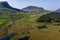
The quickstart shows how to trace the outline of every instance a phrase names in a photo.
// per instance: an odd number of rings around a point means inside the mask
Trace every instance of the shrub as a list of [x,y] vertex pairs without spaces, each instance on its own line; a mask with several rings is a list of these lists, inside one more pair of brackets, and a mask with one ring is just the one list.
[[38,26],[38,29],[43,29],[48,27],[44,25],[42,26]]
[[37,19],[37,22],[60,22],[60,13],[56,12],[53,12],[46,14],[42,16]]

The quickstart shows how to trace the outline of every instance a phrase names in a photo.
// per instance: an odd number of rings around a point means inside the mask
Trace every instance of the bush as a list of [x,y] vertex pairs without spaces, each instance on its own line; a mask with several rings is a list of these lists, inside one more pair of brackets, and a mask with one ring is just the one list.
[[37,19],[37,22],[60,22],[60,13],[56,12],[53,12],[46,14],[42,16]]
[[45,26],[38,26],[38,29],[43,29],[48,27],[44,25]]

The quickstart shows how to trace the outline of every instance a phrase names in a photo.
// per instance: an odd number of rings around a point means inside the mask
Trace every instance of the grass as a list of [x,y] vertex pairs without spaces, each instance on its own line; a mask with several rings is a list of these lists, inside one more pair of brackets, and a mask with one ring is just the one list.
[[28,35],[18,35],[18,34],[14,36],[11,40],[18,40],[19,38],[23,38],[27,36]]
[[[33,22],[24,22],[20,21],[22,22],[18,21],[19,22],[15,22],[8,30],[8,34],[14,32],[15,32],[19,35],[14,35],[16,36],[11,39],[12,40],[18,40],[16,39],[21,38],[27,35],[29,35],[25,33],[29,32],[30,38],[29,40],[60,40],[59,36],[60,38],[60,31],[59,33],[60,27],[60,26],[57,26],[53,25],[58,23],[52,23],[40,22],[41,23]],[[40,29],[36,28],[39,26],[41,26],[42,25],[47,25],[48,28]],[[59,24],[60,24],[60,23],[59,22]]]
[[[36,15],[36,14],[34,14],[27,17],[22,18],[20,20],[16,20],[16,22],[12,25],[11,26],[8,30],[7,34],[15,32],[14,33],[17,33],[17,35],[15,35],[11,40],[17,40],[18,38],[21,38],[28,35],[27,33],[29,32],[30,39],[29,40],[60,40],[60,33],[59,30],[60,30],[60,26],[54,25],[54,24],[58,24],[58,23],[47,23],[47,22],[40,22],[39,24],[38,22],[35,21],[38,19],[39,17],[42,16],[43,14],[38,14]],[[37,28],[38,26],[46,25],[49,28],[39,29]],[[0,22],[1,24],[5,22],[2,19],[1,22]],[[60,24],[60,23],[59,23]]]
[[36,21],[39,17],[43,15],[44,14],[35,14],[22,18],[19,20],[17,21],[28,22],[36,22]]
[[30,30],[30,34],[31,36],[30,40],[60,40],[59,36],[60,38],[60,31],[59,33],[60,27],[60,26],[53,26],[53,24],[49,24],[51,25],[46,25],[49,27],[46,29],[36,29]]
[[6,20],[1,20],[0,18],[0,25],[6,22]]
[[[27,31],[29,30],[30,39],[28,40],[60,40],[59,36],[60,38],[60,31],[59,33],[60,27],[60,26],[54,26],[54,23],[49,23],[43,22],[39,23],[35,22],[17,22],[11,26],[13,27],[9,29],[8,32],[14,32],[18,33],[18,37],[17,35],[11,39],[13,40],[17,40],[19,38],[25,37],[23,36],[27,33],[25,32],[29,32]],[[42,25],[48,25],[46,26],[49,28],[39,29],[36,27],[41,26]],[[28,30],[27,28],[28,26]]]
[[36,30],[32,30],[30,31],[31,39],[29,40],[60,40],[59,36],[60,38],[60,32],[56,32],[56,30],[54,33],[54,30],[49,29],[51,30],[46,29],[42,30],[38,30],[34,29]]

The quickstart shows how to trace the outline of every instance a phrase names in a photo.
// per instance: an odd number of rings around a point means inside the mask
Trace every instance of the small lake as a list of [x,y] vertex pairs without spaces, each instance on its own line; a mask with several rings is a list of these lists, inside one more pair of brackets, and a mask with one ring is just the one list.
[[17,34],[15,33],[13,33],[8,35],[4,38],[1,38],[0,36],[0,40],[9,40]]
[[[0,40],[12,40],[10,39],[16,35],[16,33],[13,33],[8,35],[4,38],[1,38],[0,36]],[[29,40],[30,36],[26,36],[22,38],[18,38],[18,40]]]

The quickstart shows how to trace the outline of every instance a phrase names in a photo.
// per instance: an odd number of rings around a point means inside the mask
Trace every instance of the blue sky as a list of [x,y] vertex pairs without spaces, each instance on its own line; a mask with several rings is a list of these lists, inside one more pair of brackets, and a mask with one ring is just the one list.
[[43,7],[44,9],[51,10],[56,10],[60,8],[60,0],[0,0],[1,1],[6,1],[13,7],[21,9],[28,6],[34,6]]

